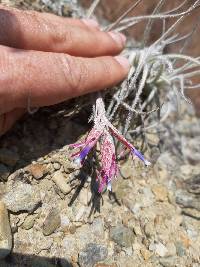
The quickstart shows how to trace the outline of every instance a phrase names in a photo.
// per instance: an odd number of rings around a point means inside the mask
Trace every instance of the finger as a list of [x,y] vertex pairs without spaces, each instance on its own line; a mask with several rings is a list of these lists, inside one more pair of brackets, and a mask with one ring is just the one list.
[[100,30],[100,26],[98,22],[96,20],[92,19],[83,19],[69,18],[65,18],[58,16],[55,15],[50,13],[40,13],[40,16],[44,17],[44,18],[49,20],[52,21],[52,17],[54,21],[58,21],[56,22],[62,24],[64,23],[73,26],[77,26],[83,28],[87,29],[85,28],[89,27],[89,30]]
[[22,11],[14,9],[0,8],[0,44],[12,47],[23,49],[31,50],[48,51],[62,53],[67,53],[75,56],[90,57],[94,57],[106,55],[116,55],[123,49],[125,42],[125,38],[122,34],[113,32],[107,33],[98,30],[94,27],[89,27],[90,22],[83,20],[81,21],[63,18],[50,14],[44,14],[31,11]]
[[0,136],[1,136],[7,132],[14,124],[14,123],[22,117],[23,114],[24,116],[25,110],[26,109],[17,109],[13,110],[7,113],[0,115]]
[[1,75],[0,86],[0,112],[4,113],[10,109],[10,107],[26,107],[29,94],[30,92],[30,105],[33,107],[45,106],[55,104],[70,98],[96,91],[115,85],[125,78],[129,69],[128,61],[123,57],[113,57],[85,58],[72,57],[65,54],[11,49],[4,47],[0,47],[1,51],[0,56],[0,71]]

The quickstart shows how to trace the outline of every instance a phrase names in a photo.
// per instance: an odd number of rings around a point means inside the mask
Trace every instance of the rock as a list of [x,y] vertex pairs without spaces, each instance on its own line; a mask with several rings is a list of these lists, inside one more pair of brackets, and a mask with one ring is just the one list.
[[160,140],[158,135],[155,131],[155,133],[148,133],[146,134],[147,142],[152,145],[157,146],[158,146]]
[[96,218],[95,220],[94,218],[93,224],[92,222],[90,229],[91,227],[91,231],[96,238],[99,239],[103,239],[105,234],[104,226],[104,222],[102,218]]
[[188,162],[192,164],[196,164],[200,163],[200,155],[199,151],[200,143],[200,137],[198,136],[194,138],[184,138],[183,136],[182,140],[181,145],[182,143],[182,152],[184,157]]
[[27,230],[31,229],[34,225],[35,221],[38,216],[38,214],[32,214],[34,215],[30,215],[26,217],[22,225],[22,228],[26,230]]
[[12,167],[15,166],[19,159],[19,155],[15,152],[7,149],[5,148],[1,148],[0,151],[0,162],[7,165]]
[[110,231],[110,238],[120,246],[129,247],[133,244],[135,237],[134,233],[128,228],[123,226],[123,225],[119,225],[115,227],[113,227]]
[[128,161],[124,163],[120,169],[120,174],[121,174],[123,178],[127,179],[131,177],[132,175],[133,177],[134,172],[134,168],[131,163],[132,162]]
[[60,215],[61,219],[61,227],[63,230],[67,230],[70,224],[70,221],[67,215],[61,213]]
[[200,211],[200,198],[197,196],[191,194],[181,189],[176,191],[176,203],[186,208],[193,208],[199,211]]
[[71,187],[70,186],[67,182],[65,177],[61,171],[56,171],[58,172],[55,172],[52,179],[57,186],[61,191],[63,194],[67,194],[71,191]]
[[176,257],[163,257],[165,258],[160,258],[159,260],[160,264],[164,267],[174,267],[176,262]]
[[94,243],[97,242],[97,243],[102,241],[102,239],[98,237],[96,239],[96,237],[91,230],[91,228],[89,224],[85,224],[80,227],[76,227],[76,240],[78,241],[77,244],[79,249],[82,250],[86,247],[86,245],[90,243]]
[[139,221],[138,221],[134,219],[133,220],[129,220],[128,223],[128,227],[133,229],[133,230],[137,237],[138,236],[142,236],[143,234],[142,229],[141,231],[141,227]]
[[195,194],[200,194],[200,174],[196,175],[191,178],[186,180],[185,183],[186,188],[188,192]]
[[165,152],[161,154],[157,161],[157,165],[162,169],[165,169],[171,171],[177,170],[181,164],[181,162],[178,158],[174,156],[169,152]]
[[157,201],[161,201],[162,202],[167,201],[168,197],[168,191],[166,187],[162,185],[158,184],[156,184],[152,186],[152,190],[155,196]]
[[148,261],[149,259],[152,255],[152,254],[149,250],[145,249],[141,249],[140,252],[143,257],[145,261]]
[[176,242],[175,246],[176,246],[177,255],[181,257],[183,257],[186,253],[184,246],[182,243],[183,242]]
[[168,251],[166,247],[160,242],[156,243],[152,243],[150,244],[149,249],[150,251],[154,251],[157,255],[161,257],[165,257]]
[[10,224],[8,216],[8,212],[4,203],[0,201],[0,259],[2,259],[6,257],[10,253],[12,246],[12,238]]
[[160,257],[164,257],[167,253],[168,251],[166,247],[161,243],[159,242],[160,243],[156,244],[156,248],[155,251]]
[[15,212],[23,211],[32,212],[38,207],[41,201],[40,196],[38,189],[38,187],[30,185],[31,184],[25,184],[21,182],[19,182],[15,184],[14,185],[10,191],[4,195],[3,200],[6,205],[6,206],[10,211]]
[[172,242],[168,242],[170,243],[167,243],[166,247],[168,251],[167,254],[167,256],[175,256],[176,254],[176,247],[174,243]]
[[43,225],[43,234],[46,236],[50,235],[61,226],[61,218],[58,210],[54,208],[49,212],[49,213],[46,218]]
[[34,178],[38,180],[42,178],[43,178],[44,175],[47,174],[48,171],[45,165],[40,164],[36,163],[37,164],[33,164],[28,167],[28,169],[31,174]]
[[152,237],[156,234],[156,230],[154,224],[152,222],[148,222],[145,226],[144,229],[145,235],[146,233],[147,238],[151,238]]
[[80,252],[78,261],[81,267],[93,267],[95,263],[97,263],[106,259],[108,255],[108,251],[106,247],[103,245],[91,243],[89,244],[88,244],[84,250]]
[[67,235],[67,237],[66,235],[62,241],[62,247],[63,253],[64,251],[63,257],[75,255],[77,253],[78,253],[77,245],[76,240],[74,236],[75,235]]
[[7,181],[7,179],[10,173],[9,169],[4,165],[2,164],[0,164],[0,180],[3,181]]
[[183,180],[184,178],[184,181],[186,176],[187,178],[193,173],[193,169],[194,169],[192,165],[188,164],[185,164],[181,166],[180,169],[180,175],[181,173]]
[[55,170],[59,170],[61,166],[60,165],[59,163],[55,162],[54,164],[53,162],[53,167]]

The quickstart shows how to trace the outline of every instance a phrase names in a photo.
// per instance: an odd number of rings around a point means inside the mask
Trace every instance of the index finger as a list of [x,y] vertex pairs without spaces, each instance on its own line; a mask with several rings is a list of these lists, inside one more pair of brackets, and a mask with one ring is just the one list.
[[31,94],[31,105],[35,107],[46,106],[58,103],[67,99],[99,90],[110,87],[118,83],[125,78],[128,72],[129,68],[128,60],[123,57],[113,57],[109,56],[96,58],[86,58],[74,57],[60,53],[56,53],[32,51],[28,51],[8,48],[0,46],[0,71],[1,75],[0,84],[0,108],[2,113],[12,110],[14,108],[22,108],[27,107],[27,103],[30,92]]

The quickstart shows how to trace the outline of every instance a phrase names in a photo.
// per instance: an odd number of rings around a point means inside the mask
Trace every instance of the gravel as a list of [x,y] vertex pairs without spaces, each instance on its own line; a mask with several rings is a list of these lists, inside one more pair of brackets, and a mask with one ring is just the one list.
[[[105,192],[101,197],[95,190],[93,173],[91,161],[86,162],[84,170],[80,171],[70,160],[71,152],[67,144],[73,143],[86,133],[87,127],[87,117],[85,113],[70,120],[69,117],[60,115],[68,104],[59,105],[53,108],[44,108],[38,111],[34,116],[30,116],[22,121],[1,140],[0,159],[0,246],[6,249],[6,253],[0,255],[3,259],[12,249],[12,256],[9,263],[12,267],[23,266],[74,266],[115,267],[119,266],[134,267],[146,266],[151,267],[183,267],[187,266],[198,267],[200,255],[200,216],[199,177],[200,173],[199,148],[200,119],[196,118],[194,112],[187,112],[187,105],[183,102],[181,106],[182,110],[180,122],[176,121],[177,114],[172,112],[168,120],[159,126],[159,135],[154,128],[153,133],[149,132],[147,138],[149,145],[144,154],[153,162],[151,168],[145,168],[138,162],[131,159],[119,162],[122,169],[114,183],[112,193]],[[4,0],[11,5],[27,9],[43,10],[63,15],[84,16],[83,10],[77,7],[77,1],[60,0],[56,1],[50,0],[12,1]],[[30,258],[25,255],[35,255]]]

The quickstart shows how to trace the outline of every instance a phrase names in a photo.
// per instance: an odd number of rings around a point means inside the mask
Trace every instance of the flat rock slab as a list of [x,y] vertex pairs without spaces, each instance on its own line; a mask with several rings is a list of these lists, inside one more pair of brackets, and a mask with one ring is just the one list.
[[16,183],[18,184],[14,184],[13,188],[3,197],[3,200],[6,205],[7,209],[11,211],[17,213],[15,212],[23,211],[32,212],[37,208],[41,201],[39,191],[38,192],[38,187],[23,183],[21,182]]

